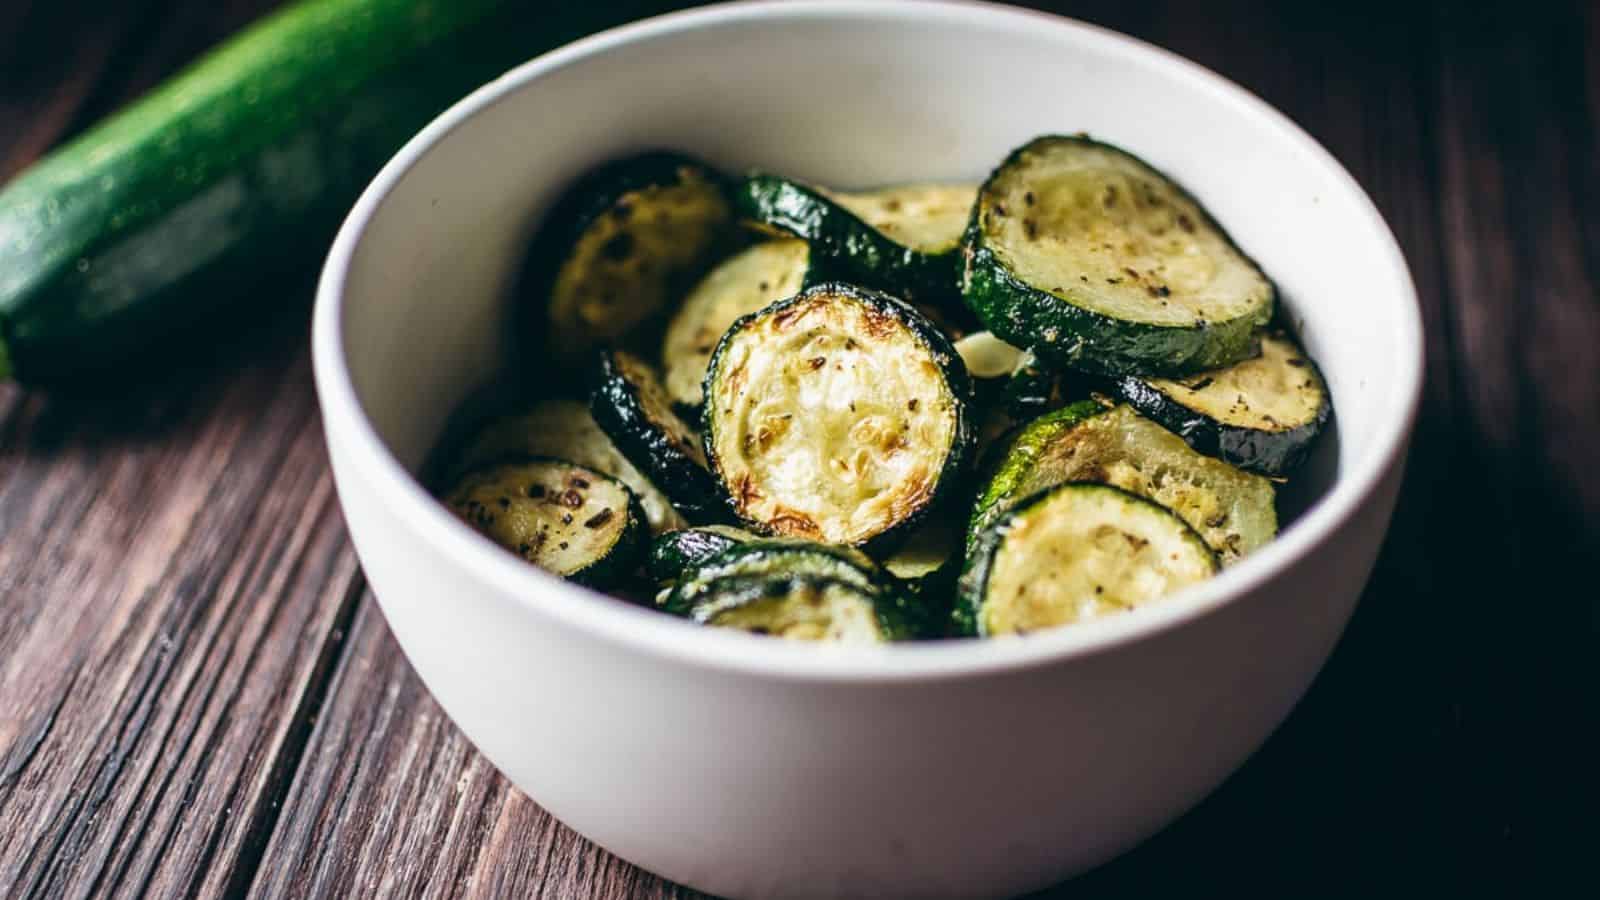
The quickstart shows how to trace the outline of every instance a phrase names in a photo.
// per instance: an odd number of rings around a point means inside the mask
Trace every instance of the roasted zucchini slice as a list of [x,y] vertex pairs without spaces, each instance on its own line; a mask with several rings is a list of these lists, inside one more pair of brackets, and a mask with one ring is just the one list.
[[471,439],[450,471],[455,478],[467,470],[507,458],[546,456],[565,459],[621,480],[639,498],[653,534],[685,527],[688,523],[651,481],[632,465],[594,420],[586,406],[575,400],[553,399],[540,402],[526,412],[504,416],[490,422]]
[[1301,463],[1332,412],[1328,391],[1316,365],[1287,333],[1276,332],[1260,337],[1260,355],[1233,365],[1176,380],[1129,375],[1115,380],[1116,392],[1138,411],[1177,434],[1197,450],[1242,468],[1268,475],[1283,475]]
[[701,624],[794,640],[836,643],[875,644],[913,638],[915,632],[900,621],[894,608],[884,606],[878,596],[856,584],[846,581],[809,575],[790,574],[771,576],[754,575],[724,578],[713,582],[685,615]]
[[875,593],[892,593],[898,585],[862,552],[854,548],[790,539],[766,539],[739,543],[680,571],[676,586],[664,605],[668,611],[687,615],[711,582],[734,576],[803,574],[846,581]]
[[1109,484],[1152,499],[1185,520],[1228,565],[1274,538],[1277,531],[1273,485],[1267,480],[1196,452],[1179,438],[1123,404],[1108,410],[1091,401],[1083,401],[1049,414],[1021,429],[999,452],[1001,461],[975,503],[969,534],[969,549],[979,534],[1022,499],[1060,483],[1086,481]]
[[913,300],[936,302],[959,293],[960,243],[978,190],[974,184],[916,184],[860,193],[830,191],[771,174],[759,173],[749,176],[734,193],[737,213],[767,230],[806,239],[825,268],[833,274]]
[[1103,375],[1142,374],[1177,375],[1233,364],[1253,353],[1253,331],[1271,319],[1276,289],[1257,266],[1237,248],[1194,198],[1159,172],[1122,150],[1082,137],[1040,137],[1013,152],[983,185],[967,239],[963,292],[967,304],[986,327],[1010,343],[1032,350],[1041,360]]
[[981,636],[1025,633],[1101,617],[1160,600],[1179,589],[1207,579],[1217,571],[1217,558],[1201,537],[1180,518],[1147,499],[1108,485],[1078,482],[1058,485],[1023,501],[981,534],[958,585],[956,624],[958,633]]
[[725,525],[708,525],[681,529],[660,535],[652,542],[647,563],[647,573],[658,585],[675,581],[681,573],[736,545],[758,540],[757,536],[745,530]]
[[718,265],[698,283],[672,318],[664,336],[661,352],[666,392],[678,409],[698,412],[702,401],[702,387],[706,369],[717,342],[737,319],[799,292],[807,283],[811,273],[809,245],[798,239],[764,241],[744,250]]
[[669,497],[676,508],[691,519],[702,520],[725,518],[728,513],[718,487],[708,471],[699,435],[674,412],[654,367],[625,350],[601,350],[590,397],[590,410],[594,420],[623,454]]
[[605,164],[579,179],[552,208],[530,250],[523,310],[530,320],[524,328],[540,337],[539,345],[555,360],[578,360],[599,344],[617,343],[638,326],[659,315],[710,266],[734,230],[726,178],[699,161],[672,152],[651,152]]
[[643,550],[646,533],[645,515],[633,493],[621,481],[568,461],[546,458],[532,458],[520,461],[496,463],[466,473],[450,492],[445,503],[455,514],[495,542],[537,566],[569,580],[599,588],[615,585],[633,572]]
[[964,365],[945,337],[911,306],[882,293],[828,282],[739,320],[721,340],[707,372],[704,440],[708,459],[736,515],[756,532],[855,545],[904,534],[952,490],[966,464],[974,435],[968,412],[971,385]]

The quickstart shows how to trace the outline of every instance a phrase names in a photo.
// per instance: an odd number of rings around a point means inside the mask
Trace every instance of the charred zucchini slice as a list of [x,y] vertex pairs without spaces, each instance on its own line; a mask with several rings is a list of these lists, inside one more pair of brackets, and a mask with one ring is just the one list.
[[489,423],[472,438],[451,470],[457,478],[464,471],[507,458],[542,456],[561,458],[621,480],[638,497],[653,534],[685,527],[688,523],[651,481],[635,468],[594,420],[586,406],[574,400],[553,399],[540,402],[524,413],[504,416]]
[[1115,487],[1090,483],[1064,483],[1025,500],[982,533],[958,585],[957,630],[964,634],[986,636],[1023,633],[1089,620],[1157,601],[1180,589],[1211,577],[1218,568],[1216,556],[1199,535],[1182,520],[1154,502]]
[[1135,409],[1180,436],[1195,449],[1251,471],[1269,475],[1283,475],[1301,463],[1332,412],[1328,391],[1317,367],[1288,334],[1277,332],[1261,336],[1259,355],[1234,365],[1179,379],[1125,376],[1115,381],[1117,392]]
[[633,572],[643,549],[646,532],[645,516],[636,498],[623,483],[594,470],[559,459],[533,458],[521,461],[496,463],[467,473],[447,496],[446,506],[480,532],[527,561],[563,578],[598,588],[614,585]]
[[699,411],[702,400],[702,387],[706,369],[717,342],[737,319],[798,292],[807,284],[811,270],[809,246],[802,240],[784,239],[761,242],[723,261],[698,283],[672,318],[664,337],[661,353],[666,391],[676,408]]
[[915,635],[873,593],[849,581],[807,575],[753,576],[729,577],[713,582],[686,614],[700,624],[795,640],[834,643],[875,644],[907,639]]
[[713,471],[737,516],[756,532],[855,545],[907,532],[952,489],[967,461],[974,435],[968,412],[971,385],[964,365],[945,337],[912,307],[886,294],[828,282],[737,321],[720,342],[707,373],[704,442]]
[[1013,152],[982,186],[968,236],[963,291],[968,306],[989,329],[1012,344],[1032,350],[1041,360],[1103,375],[1138,373],[1176,375],[1233,364],[1253,353],[1252,331],[1268,322],[1275,304],[1275,288],[1258,267],[1236,247],[1193,197],[1159,172],[1122,150],[1082,137],[1040,137]]
[[621,452],[672,500],[674,506],[691,519],[703,520],[727,517],[727,509],[707,468],[699,435],[674,412],[656,371],[647,362],[623,350],[601,350],[591,393],[590,410],[595,422],[612,440]]
[[709,525],[676,530],[658,536],[651,545],[647,565],[647,573],[658,584],[673,582],[685,571],[736,545],[758,540],[757,536],[737,527],[722,525]]
[[1000,464],[975,503],[969,534],[971,541],[1022,499],[1057,484],[1079,481],[1106,483],[1154,500],[1186,521],[1228,565],[1274,538],[1277,528],[1273,486],[1268,480],[1193,451],[1183,440],[1123,405],[1107,410],[1089,400],[1052,412],[1025,427],[1003,448]]
[[558,361],[578,359],[599,344],[618,342],[638,326],[660,314],[707,269],[732,232],[733,218],[724,176],[699,161],[678,154],[658,151],[618,160],[595,169],[578,180],[550,211],[530,250],[524,311],[533,314],[527,328],[540,336],[545,351]]
[[740,215],[770,231],[805,239],[826,269],[836,275],[910,299],[929,302],[955,296],[959,290],[960,257],[959,246],[978,189],[973,184],[917,184],[860,193],[830,191],[771,174],[759,173],[749,176],[735,192],[735,205]]

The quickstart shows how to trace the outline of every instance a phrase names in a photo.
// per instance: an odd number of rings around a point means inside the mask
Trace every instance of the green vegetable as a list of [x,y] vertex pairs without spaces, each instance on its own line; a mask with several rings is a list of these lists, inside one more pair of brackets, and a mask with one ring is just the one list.
[[1196,532],[1170,511],[1149,500],[1114,487],[1090,483],[1064,483],[1026,499],[980,534],[959,583],[955,622],[958,633],[977,636],[1024,633],[1105,616],[1156,601],[1185,586],[1205,580],[1218,571],[1217,557]]
[[520,304],[524,330],[546,354],[559,361],[572,361],[604,344],[623,344],[665,313],[710,266],[732,238],[733,222],[724,176],[699,161],[677,153],[654,151],[606,163],[578,179],[551,209],[530,248]]
[[936,303],[959,293],[960,256],[959,247],[977,189],[972,185],[907,185],[858,194],[830,191],[771,174],[759,173],[747,177],[734,196],[739,214],[767,230],[808,240],[821,265],[833,276],[892,293],[902,299]]
[[883,643],[915,637],[914,631],[898,619],[893,609],[883,607],[879,597],[851,582],[809,575],[788,575],[728,577],[711,583],[686,616],[701,624],[794,640],[835,643]]
[[466,474],[447,496],[446,505],[468,524],[523,559],[564,578],[593,587],[610,587],[631,575],[643,551],[647,528],[644,513],[636,498],[623,483],[598,472],[562,460],[535,458],[489,465]]
[[738,320],[721,340],[706,375],[703,435],[707,456],[735,514],[753,530],[840,544],[881,543],[904,535],[955,488],[969,458],[974,436],[969,414],[971,386],[965,366],[946,338],[913,307],[884,293],[828,282]]
[[674,412],[656,371],[641,359],[623,350],[602,350],[600,355],[590,399],[590,411],[596,423],[605,431],[621,452],[671,499],[676,508],[691,519],[704,520],[728,517],[718,486],[709,473],[699,435]]
[[724,525],[711,525],[685,528],[661,534],[652,543],[647,564],[647,573],[658,585],[676,581],[684,570],[698,565],[735,545],[757,540],[757,536],[741,529]]
[[421,126],[466,92],[541,50],[653,4],[531,16],[524,5],[475,0],[305,0],[263,19],[142,99],[48,155],[0,192],[0,374],[28,384],[60,383],[114,366],[146,370],[158,356],[153,345],[209,319],[240,317],[268,298],[239,299],[268,272],[306,265],[321,257],[342,215],[379,167]]
[[1272,283],[1183,189],[1129,153],[1082,137],[1040,137],[1013,152],[983,185],[968,233],[963,293],[968,306],[994,334],[1048,362],[1098,374],[1180,374],[1237,363],[1254,352],[1253,331],[1270,320],[1276,298]]
[[1114,380],[1115,391],[1131,406],[1179,436],[1197,450],[1248,470],[1268,475],[1284,475],[1301,463],[1332,412],[1327,388],[1315,364],[1288,334],[1279,332],[1261,336],[1261,353],[1240,363],[1175,380],[1131,375]]
[[1278,530],[1272,483],[1267,480],[1196,452],[1177,437],[1124,405],[1107,410],[1090,400],[1066,406],[1027,425],[998,450],[1000,463],[975,502],[969,533],[969,543],[1018,502],[1042,490],[1065,482],[1086,481],[1109,484],[1149,498],[1168,508],[1194,528],[1229,565],[1272,539]]

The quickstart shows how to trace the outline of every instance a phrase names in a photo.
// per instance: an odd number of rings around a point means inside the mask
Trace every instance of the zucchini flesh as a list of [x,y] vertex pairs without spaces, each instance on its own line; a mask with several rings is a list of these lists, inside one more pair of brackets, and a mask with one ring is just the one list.
[[659,314],[705,271],[731,233],[732,217],[723,176],[704,164],[680,154],[656,151],[608,163],[580,178],[550,212],[530,250],[526,309],[543,311],[542,321],[527,327],[543,330],[545,350],[556,360],[571,360],[601,344],[621,341],[634,330]]
[[725,517],[728,511],[720,499],[719,490],[709,473],[699,435],[677,416],[653,367],[625,350],[602,350],[589,406],[594,420],[611,439],[620,451],[673,501],[673,505],[690,518],[704,519]]
[[1269,475],[1283,475],[1297,466],[1304,458],[1332,411],[1328,391],[1317,367],[1287,333],[1274,333],[1261,336],[1259,355],[1234,365],[1175,380],[1129,376],[1116,380],[1116,391],[1133,407],[1181,437],[1195,449],[1245,469]]
[[983,636],[1018,634],[1079,622],[1124,611],[1162,599],[1181,588],[1210,578],[1217,570],[1217,557],[1196,532],[1171,512],[1148,500],[1115,487],[1089,483],[1065,483],[1024,501],[984,532],[961,580],[958,623],[964,632]]
[[836,192],[766,173],[750,175],[735,191],[734,202],[739,214],[764,230],[808,240],[818,264],[829,273],[912,300],[937,302],[958,293],[960,266],[959,237],[967,216],[953,213],[964,204],[968,212],[976,189],[959,185],[917,185],[858,194]]
[[1042,137],[1015,151],[983,185],[969,232],[963,295],[978,318],[1001,338],[1033,351],[1040,359],[1100,374],[1152,373],[1174,375],[1236,363],[1253,353],[1252,332],[1269,321],[1275,304],[1275,288],[1257,266],[1240,251],[1194,199],[1165,176],[1128,153],[1083,137]]
[[975,503],[969,534],[974,538],[1022,499],[1060,483],[1082,481],[1109,484],[1149,498],[1167,508],[1195,529],[1228,565],[1271,540],[1278,530],[1272,482],[1196,452],[1179,438],[1124,405],[1107,410],[1088,400],[1051,413],[1023,428],[1001,451],[1001,462]]
[[702,401],[702,384],[709,361],[719,339],[735,321],[772,303],[800,292],[809,272],[809,246],[802,240],[785,239],[761,242],[738,253],[709,272],[689,294],[668,325],[661,348],[666,392],[678,408],[698,410]]
[[724,525],[708,525],[681,529],[660,535],[652,543],[647,564],[647,573],[658,584],[666,584],[674,581],[686,570],[697,566],[733,546],[758,540],[757,536],[738,528]]
[[494,464],[466,474],[450,492],[445,503],[454,513],[489,538],[529,562],[564,578],[595,587],[606,587],[630,575],[643,547],[645,519],[636,499],[624,484],[593,470],[554,458]]
[[943,336],[910,306],[886,295],[845,285],[823,283],[738,321],[722,339],[707,373],[704,439],[707,455],[735,513],[755,531],[843,544],[860,544],[892,534],[904,534],[951,489],[965,465],[973,438],[966,408],[971,389],[964,365]]
[[820,190],[821,193],[894,242],[919,253],[930,255],[947,254],[957,249],[969,220],[978,190],[978,184],[913,184],[857,193]]
[[721,579],[712,585],[689,616],[697,622],[714,627],[732,628],[785,639],[830,643],[881,644],[901,637],[881,620],[874,595],[855,584],[827,578],[793,575],[776,577],[750,576]]
[[561,458],[621,480],[638,497],[652,532],[656,534],[685,527],[688,523],[660,490],[635,467],[596,423],[585,405],[573,400],[545,400],[525,412],[501,417],[484,426],[466,445],[450,471],[456,478],[466,470],[509,457],[544,456]]

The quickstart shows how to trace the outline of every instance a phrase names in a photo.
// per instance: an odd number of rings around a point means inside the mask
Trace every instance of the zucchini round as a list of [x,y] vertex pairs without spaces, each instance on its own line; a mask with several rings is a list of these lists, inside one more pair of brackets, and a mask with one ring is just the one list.
[[633,572],[643,549],[646,532],[645,516],[632,492],[621,482],[593,470],[559,459],[536,458],[493,464],[467,473],[450,492],[445,503],[454,513],[483,534],[530,563],[569,580],[600,589],[620,582]]
[[1156,503],[1113,486],[1089,483],[1064,483],[1025,500],[983,532],[958,585],[956,625],[961,633],[979,636],[1018,634],[1084,621],[1148,604],[1214,575],[1218,567],[1217,557],[1199,535],[1178,517]]
[[1263,334],[1260,355],[1231,366],[1176,380],[1128,375],[1114,381],[1117,393],[1132,407],[1184,439],[1192,448],[1248,470],[1275,477],[1289,472],[1303,461],[1332,411],[1328,391],[1317,367],[1286,333]]
[[676,585],[663,605],[667,611],[687,615],[712,583],[728,577],[756,575],[767,576],[798,574],[835,579],[853,584],[873,593],[892,593],[898,585],[868,557],[854,548],[822,544],[810,541],[781,539],[749,541],[735,544],[722,551],[680,571]]
[[553,206],[530,249],[522,311],[533,319],[524,327],[542,337],[542,345],[554,359],[570,361],[604,343],[614,343],[659,314],[704,272],[731,234],[733,220],[724,176],[701,162],[676,153],[655,151],[611,162],[586,174]]
[[805,239],[829,272],[913,300],[937,301],[958,294],[961,259],[959,248],[977,190],[976,185],[909,185],[862,193],[834,192],[770,174],[756,173],[745,179],[735,192],[735,206],[742,216],[771,231]]
[[707,456],[735,514],[757,532],[854,545],[905,534],[952,490],[968,460],[974,434],[968,411],[971,386],[964,364],[944,336],[908,304],[874,291],[829,282],[738,320],[721,340],[706,374],[703,434]]
[[659,585],[673,582],[687,569],[697,566],[714,556],[734,546],[756,540],[757,536],[738,528],[724,525],[710,525],[680,529],[660,535],[652,542],[646,567],[648,576]]
[[586,406],[575,400],[543,400],[524,413],[500,417],[485,425],[466,445],[446,477],[459,478],[465,471],[508,458],[543,456],[565,459],[623,481],[639,499],[653,534],[685,527],[688,523],[651,481],[632,465],[594,420]]
[[1175,435],[1123,405],[1107,410],[1092,401],[1083,401],[1053,412],[1024,427],[1000,451],[1001,463],[980,494],[973,511],[968,540],[973,540],[1020,500],[1060,483],[1083,481],[1110,484],[1155,501],[1185,520],[1228,565],[1274,538],[1278,528],[1271,481],[1195,452]]
[[797,294],[808,282],[811,271],[809,246],[802,240],[785,239],[761,242],[734,255],[709,272],[688,295],[670,321],[661,348],[666,393],[678,409],[698,411],[701,405],[703,380],[711,355],[719,339],[735,321],[780,299]]
[[1032,351],[1042,360],[1102,375],[1137,373],[1175,375],[1233,364],[1253,353],[1253,331],[1271,319],[1276,290],[1256,264],[1243,254],[1192,196],[1162,174],[1125,151],[1082,137],[1040,137],[1013,152],[982,186],[968,234],[962,295],[976,316],[999,337]]
[[893,608],[886,608],[873,593],[851,582],[808,575],[755,576],[728,577],[712,583],[686,615],[700,624],[795,640],[835,643],[879,644],[914,637],[914,633],[899,620]]
[[620,451],[670,498],[675,508],[692,519],[724,518],[728,512],[720,497],[720,491],[707,469],[704,452],[699,436],[675,413],[653,367],[625,350],[601,350],[591,393],[590,410],[595,422],[612,440]]

